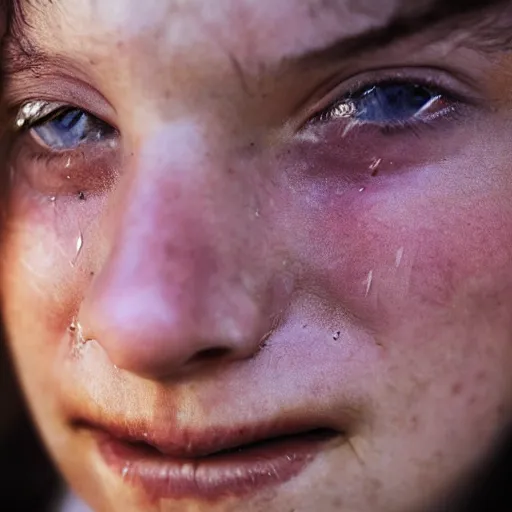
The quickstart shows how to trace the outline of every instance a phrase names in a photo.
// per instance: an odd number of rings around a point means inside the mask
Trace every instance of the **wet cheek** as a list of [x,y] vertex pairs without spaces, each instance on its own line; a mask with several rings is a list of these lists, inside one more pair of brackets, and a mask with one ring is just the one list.
[[92,199],[71,214],[68,202],[76,202],[75,198],[58,197],[55,201],[45,197],[36,197],[21,187],[12,197],[11,217],[17,220],[10,225],[5,242],[3,273],[3,293],[7,307],[12,306],[17,315],[21,310],[25,318],[35,317],[38,321],[42,320],[49,329],[61,332],[67,328],[82,299],[84,293],[92,277],[95,266],[95,255],[98,251],[95,229],[95,213],[101,206],[101,199]]
[[[397,176],[384,177],[363,190],[352,186],[343,188],[341,193],[333,180],[313,185],[309,182],[294,194],[293,204],[294,212],[286,217],[296,219],[296,227],[287,226],[289,240],[299,261],[304,286],[327,291],[340,308],[348,308],[355,316],[373,321],[386,322],[409,311],[433,307],[446,309],[472,288],[478,293],[492,292],[498,283],[505,288],[512,285],[508,270],[511,257],[508,241],[512,235],[512,210],[502,199],[503,191],[466,191],[460,184],[440,187],[421,179],[421,173],[408,173]],[[443,169],[434,169],[442,177]]]

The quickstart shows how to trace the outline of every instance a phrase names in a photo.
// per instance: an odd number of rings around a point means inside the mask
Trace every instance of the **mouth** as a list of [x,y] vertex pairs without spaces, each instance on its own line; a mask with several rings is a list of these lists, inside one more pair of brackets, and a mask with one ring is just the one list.
[[274,429],[259,428],[228,430],[183,436],[186,441],[182,443],[170,442],[164,438],[157,440],[148,432],[107,428],[88,427],[92,432],[100,454],[105,463],[128,484],[142,488],[150,500],[190,498],[204,500],[216,500],[230,496],[244,496],[288,481],[299,474],[322,452],[343,442],[343,433],[327,428],[304,428],[289,425]]

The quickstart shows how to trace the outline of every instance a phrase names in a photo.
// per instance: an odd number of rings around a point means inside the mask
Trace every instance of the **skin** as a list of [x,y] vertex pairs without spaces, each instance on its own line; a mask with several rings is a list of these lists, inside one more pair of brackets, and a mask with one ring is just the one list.
[[[409,37],[390,46],[325,62],[298,62],[299,55],[377,26],[408,9],[396,1],[206,1],[65,0],[41,7],[27,7],[27,34],[47,55],[60,56],[36,73],[11,73],[6,98],[15,106],[35,97],[76,104],[116,127],[121,135],[112,146],[89,147],[47,164],[29,159],[30,133],[16,137],[11,158],[13,177],[1,272],[4,315],[11,348],[28,401],[47,446],[71,485],[95,510],[152,511],[419,511],[454,493],[488,457],[512,421],[512,268],[512,226],[510,141],[512,133],[512,61],[506,52],[474,44],[469,27],[437,37],[433,31]],[[72,419],[83,413],[136,422],[151,431],[171,424],[186,440],[188,432],[305,416],[346,432],[347,440],[323,451],[302,473],[287,482],[242,498],[226,497],[212,502],[152,500],[103,465],[90,438],[73,428]],[[344,135],[345,119],[305,127],[306,121],[347,91],[352,80],[373,84],[388,73],[413,79],[432,76],[464,99],[458,112],[427,127],[386,133],[375,127],[355,126]],[[73,344],[77,325],[86,343],[78,350]],[[369,167],[381,158],[376,177]]]

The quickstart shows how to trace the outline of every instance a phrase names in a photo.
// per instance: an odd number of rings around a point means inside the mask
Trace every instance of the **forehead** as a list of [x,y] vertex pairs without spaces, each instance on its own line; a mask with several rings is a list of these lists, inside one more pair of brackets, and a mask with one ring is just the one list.
[[433,0],[416,0],[412,2],[404,0],[249,0],[140,0],[41,0],[28,3],[24,9],[33,37],[47,47],[67,48],[105,51],[115,43],[119,45],[132,43],[157,45],[161,49],[187,46],[191,43],[201,41],[208,44],[217,44],[262,57],[278,52],[286,57],[317,47],[322,47],[334,39],[354,37],[361,33],[384,26],[392,19],[422,11]]

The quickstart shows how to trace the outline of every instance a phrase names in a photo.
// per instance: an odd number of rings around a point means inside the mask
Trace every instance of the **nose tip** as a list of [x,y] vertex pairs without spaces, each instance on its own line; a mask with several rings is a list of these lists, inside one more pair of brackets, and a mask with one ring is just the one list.
[[245,359],[253,356],[258,351],[263,330],[258,319],[260,315],[256,304],[248,297],[231,289],[231,296],[237,295],[236,299],[227,301],[215,294],[203,296],[201,301],[193,300],[191,296],[169,295],[163,296],[160,286],[133,287],[117,286],[112,283],[105,284],[100,281],[93,285],[94,290],[84,302],[80,312],[80,317],[84,338],[96,340],[106,352],[112,364],[119,368],[147,379],[164,379],[203,367]]

